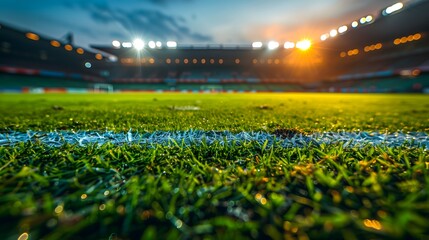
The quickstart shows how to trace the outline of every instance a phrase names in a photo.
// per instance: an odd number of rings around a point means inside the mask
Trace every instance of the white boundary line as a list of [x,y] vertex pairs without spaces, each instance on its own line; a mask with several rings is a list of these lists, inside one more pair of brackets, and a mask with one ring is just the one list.
[[210,145],[216,142],[223,145],[227,144],[231,144],[239,145],[245,142],[259,142],[261,145],[267,142],[267,146],[288,147],[303,147],[311,144],[315,146],[322,144],[343,144],[343,147],[357,147],[369,144],[380,146],[396,146],[423,147],[429,150],[429,135],[421,132],[405,133],[398,132],[389,134],[374,132],[331,132],[315,133],[307,135],[297,134],[289,138],[282,138],[266,132],[248,132],[232,133],[228,131],[202,131],[198,130],[176,131],[159,131],[144,133],[135,132],[131,131],[123,133],[88,131],[61,131],[47,132],[27,131],[26,133],[20,132],[13,132],[0,134],[0,146],[15,145],[22,142],[39,142],[51,146],[58,147],[66,143],[84,146],[94,144],[100,145],[110,143],[117,145],[129,144],[154,145],[183,146],[199,145],[203,143]]

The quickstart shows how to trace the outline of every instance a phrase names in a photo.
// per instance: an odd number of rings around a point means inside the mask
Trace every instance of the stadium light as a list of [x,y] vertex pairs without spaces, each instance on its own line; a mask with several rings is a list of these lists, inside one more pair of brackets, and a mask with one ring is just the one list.
[[386,8],[383,12],[383,14],[384,16],[389,15],[393,13],[398,11],[404,7],[403,3],[399,2],[397,3],[392,5]]
[[351,25],[354,29],[355,28],[358,27],[359,23],[357,21],[353,21]]
[[252,45],[253,48],[261,48],[263,45],[263,43],[261,42],[253,42]]
[[117,62],[118,60],[119,59],[115,56],[111,55],[107,58],[112,62]]
[[308,51],[306,50],[310,49],[312,44],[310,40],[306,39],[304,39],[302,40],[297,42],[296,45],[297,48],[303,51]]
[[78,48],[77,47],[76,52],[81,55],[84,54],[84,50],[82,48]]
[[57,40],[53,40],[50,42],[51,46],[56,47],[60,47],[61,46],[60,42],[56,41]]
[[72,51],[73,50],[73,46],[72,46],[69,44],[68,44],[64,46],[65,50],[70,51]]
[[279,43],[275,41],[270,41],[268,44],[268,49],[273,50],[278,48],[279,47]]
[[121,43],[119,41],[116,40],[112,41],[112,43],[113,47],[118,48],[122,47],[121,46]]
[[168,48],[176,48],[177,46],[177,42],[173,41],[167,41],[166,45],[167,45]]
[[336,29],[332,29],[330,32],[330,37],[336,37],[338,35],[338,31]]
[[155,41],[149,41],[148,44],[149,48],[153,49],[156,48],[156,44]]
[[132,47],[132,43],[130,42],[123,42],[122,45],[122,47],[127,48],[131,48]]
[[158,41],[156,43],[156,47],[159,48],[163,47],[162,46],[162,42]]
[[349,28],[345,25],[342,26],[338,28],[338,33],[343,34],[341,33],[345,33],[348,29]]
[[361,24],[365,24],[367,22],[366,17],[362,17],[361,19],[360,17],[360,22]]
[[291,42],[285,42],[284,44],[284,48],[287,49],[291,49],[295,47],[295,43]]
[[92,64],[89,62],[87,62],[84,64],[87,69],[88,67],[88,69],[92,67]]
[[366,23],[369,23],[373,21],[373,16],[369,15],[366,17]]
[[328,39],[329,38],[329,34],[323,34],[323,36],[322,34],[320,38],[322,42],[323,41],[324,41]]
[[143,49],[144,47],[144,42],[140,39],[136,39],[133,41],[133,45],[135,49],[139,51]]
[[29,32],[27,34],[26,32],[26,37],[29,39],[36,41],[38,41],[40,38],[37,34]]

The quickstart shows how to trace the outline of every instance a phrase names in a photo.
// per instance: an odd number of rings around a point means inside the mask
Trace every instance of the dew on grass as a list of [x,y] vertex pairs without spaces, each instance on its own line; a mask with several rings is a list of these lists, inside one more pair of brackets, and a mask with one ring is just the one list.
[[25,240],[29,239],[29,234],[26,232],[23,233],[19,236],[17,240]]
[[365,219],[363,222],[364,226],[377,230],[381,230],[382,229],[382,225],[378,220],[370,219]]
[[64,210],[63,205],[58,205],[54,210],[55,213],[57,214],[61,214],[63,211]]
[[99,209],[100,211],[104,211],[106,209],[106,205],[105,204],[101,204],[100,206],[99,204]]

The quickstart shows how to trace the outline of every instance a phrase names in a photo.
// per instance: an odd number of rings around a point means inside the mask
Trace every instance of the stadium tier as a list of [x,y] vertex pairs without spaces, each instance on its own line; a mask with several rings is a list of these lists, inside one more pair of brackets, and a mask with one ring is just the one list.
[[[197,92],[216,91],[236,92],[251,91],[324,91],[347,92],[423,92],[429,90],[429,22],[427,16],[429,1],[415,1],[405,5],[402,10],[391,14],[382,11],[376,16],[368,16],[349,26],[345,25],[322,36],[320,41],[313,41],[311,49],[307,50],[292,43],[266,45],[262,43],[237,46],[231,45],[182,45],[172,42],[163,45],[153,42],[145,46],[142,41],[138,47],[130,43],[115,43],[115,46],[92,46],[94,50],[87,50],[69,43],[41,36],[37,33],[25,31],[1,24],[0,33],[0,87],[3,91],[12,89],[63,88],[76,87],[84,89],[93,89],[95,84],[100,83],[109,84],[115,91],[185,91]],[[17,78],[11,75],[28,77]],[[27,80],[32,76],[34,81]]]

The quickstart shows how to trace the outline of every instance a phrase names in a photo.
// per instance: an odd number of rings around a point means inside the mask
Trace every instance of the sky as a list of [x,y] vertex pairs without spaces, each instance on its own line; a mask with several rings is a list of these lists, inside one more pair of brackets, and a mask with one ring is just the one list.
[[398,1],[396,0],[39,0],[35,1],[25,0],[0,0],[0,22],[25,30],[33,31],[44,36],[58,39],[71,32],[74,36],[75,45],[87,47],[91,44],[98,45],[109,45],[113,40],[126,41],[131,41],[136,38],[141,38],[146,41],[176,41],[180,44],[246,44],[256,41],[297,41],[303,38],[318,40],[321,34],[369,14],[378,14],[380,10]]

